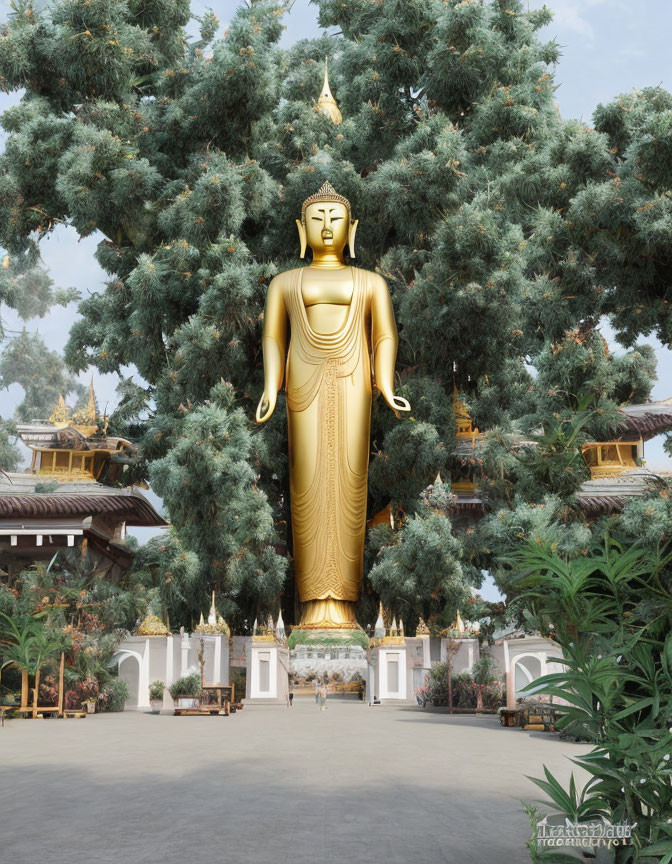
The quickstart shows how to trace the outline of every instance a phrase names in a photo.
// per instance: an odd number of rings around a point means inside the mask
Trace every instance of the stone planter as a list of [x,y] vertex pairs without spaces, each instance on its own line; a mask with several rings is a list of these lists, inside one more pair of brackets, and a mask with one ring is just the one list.
[[87,714],[94,714],[96,710],[96,703],[94,702],[86,702],[84,703],[86,710]]
[[151,700],[150,705],[151,703],[151,713],[155,714],[159,714],[162,708],[163,700],[157,700]]

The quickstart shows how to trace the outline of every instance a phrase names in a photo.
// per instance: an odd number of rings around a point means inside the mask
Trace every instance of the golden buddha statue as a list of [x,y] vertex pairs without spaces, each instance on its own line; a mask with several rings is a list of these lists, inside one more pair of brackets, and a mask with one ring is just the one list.
[[[278,274],[270,284],[266,300],[263,329],[264,391],[255,414],[258,424],[270,419],[284,378],[286,387],[289,447],[290,497],[296,582],[302,609],[300,627],[313,629],[356,628],[355,607],[361,588],[366,513],[372,383],[371,356],[376,386],[394,412],[411,410],[408,401],[394,394],[394,376],[398,340],[393,310],[386,282],[377,274],[347,265],[343,257],[346,244],[353,259],[357,221],[352,221],[349,202],[327,182],[303,203],[301,220],[297,220],[302,259],[309,245],[312,251],[311,265]],[[288,322],[291,335],[286,359]]]

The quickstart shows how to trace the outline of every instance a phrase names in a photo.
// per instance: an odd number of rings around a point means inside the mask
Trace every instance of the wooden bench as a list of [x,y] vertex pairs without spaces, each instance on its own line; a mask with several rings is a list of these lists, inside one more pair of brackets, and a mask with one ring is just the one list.
[[[238,706],[234,701],[235,685],[226,685],[217,684],[203,686],[200,697],[185,696],[179,697],[175,700],[177,704],[174,710],[174,716],[229,716],[233,705],[235,705],[234,712]],[[179,705],[180,700],[192,703],[187,705]]]

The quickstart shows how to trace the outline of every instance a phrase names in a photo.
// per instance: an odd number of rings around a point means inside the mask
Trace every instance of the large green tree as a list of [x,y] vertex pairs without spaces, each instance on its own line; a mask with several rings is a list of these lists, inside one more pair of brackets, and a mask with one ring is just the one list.
[[[279,49],[283,7],[261,0],[240,8],[219,40],[214,16],[204,15],[198,41],[185,39],[190,4],[115,0],[57,0],[46,14],[20,3],[0,35],[0,79],[6,89],[26,89],[21,103],[2,116],[9,140],[0,165],[0,239],[15,255],[34,256],[36,237],[65,220],[83,236],[99,232],[98,261],[110,276],[105,289],[83,301],[66,353],[72,368],[113,372],[133,362],[149,386],[141,389],[126,380],[117,425],[131,422],[142,440],[148,475],[162,489],[182,543],[199,557],[201,597],[211,585],[225,592],[243,616],[253,604],[265,609],[278,601],[288,503],[283,406],[264,430],[251,427],[261,384],[260,331],[266,287],[274,273],[299,264],[293,225],[302,201],[327,179],[350,200],[359,222],[357,264],[383,273],[390,286],[400,330],[399,390],[413,405],[411,416],[400,420],[374,399],[370,494],[371,514],[390,504],[399,532],[369,551],[368,562],[378,561],[390,606],[424,590],[424,582],[396,586],[389,561],[438,529],[436,513],[417,502],[438,471],[450,471],[455,443],[452,394],[454,380],[466,396],[478,426],[497,430],[489,456],[496,461],[491,507],[517,508],[553,495],[568,502],[583,476],[577,459],[582,441],[600,435],[620,400],[646,398],[654,369],[650,349],[634,347],[638,336],[653,331],[669,342],[670,96],[659,90],[643,91],[596,111],[596,129],[560,119],[553,98],[557,46],[535,35],[552,17],[547,9],[528,11],[519,0],[318,0],[321,24],[339,32]],[[344,120],[338,127],[315,109],[326,55]],[[606,315],[632,350],[622,358],[607,354],[597,328]],[[506,446],[515,430],[542,434],[541,463]],[[465,572],[477,584],[479,567],[461,568],[458,541],[442,574]],[[240,453],[216,430],[235,427]],[[232,513],[255,529],[247,536],[231,523]],[[236,499],[228,514],[218,476]],[[292,601],[291,580],[284,591],[289,612]],[[221,378],[227,383],[226,405],[221,404]],[[558,423],[581,429],[567,436]],[[472,560],[489,561],[482,547]],[[446,585],[436,596],[456,597]],[[242,584],[239,561],[249,562]]]
[[[55,288],[52,280],[43,266],[36,262],[37,250],[32,248],[25,253],[14,256],[4,254],[0,268],[0,389],[8,388],[13,384],[18,384],[23,388],[24,398],[12,417],[0,415],[0,470],[16,470],[21,463],[21,455],[16,443],[14,420],[25,421],[38,417],[48,417],[60,394],[81,397],[83,389],[67,369],[62,357],[56,351],[51,351],[37,334],[30,333],[24,328],[27,322],[37,317],[43,318],[55,304],[65,306],[80,297],[75,288]],[[7,323],[8,313],[22,322],[24,327],[19,331]]]

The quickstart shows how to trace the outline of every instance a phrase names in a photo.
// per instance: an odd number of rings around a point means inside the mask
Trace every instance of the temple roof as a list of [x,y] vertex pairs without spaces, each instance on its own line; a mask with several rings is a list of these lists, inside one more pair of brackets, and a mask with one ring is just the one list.
[[99,438],[87,437],[73,425],[57,427],[50,423],[35,422],[31,424],[17,424],[17,434],[26,445],[32,448],[44,449],[87,450],[126,451],[135,454],[138,448],[127,439],[111,436],[103,436]]
[[51,485],[52,481],[44,475],[24,473],[0,474],[0,519],[35,518],[59,518],[71,516],[113,516],[131,526],[164,526],[168,524],[143,495],[131,488],[108,487],[94,481],[58,483],[52,492],[35,492],[36,484]]
[[576,495],[577,502],[587,516],[599,516],[620,511],[628,499],[641,496],[652,490],[670,477],[666,472],[659,473],[653,472],[645,468],[638,468],[625,471],[617,476],[606,477],[588,480],[583,483]]
[[624,420],[619,430],[623,438],[630,435],[635,438],[641,437],[645,441],[659,434],[672,430],[672,397],[668,399],[649,403],[621,406],[619,410],[624,416]]

